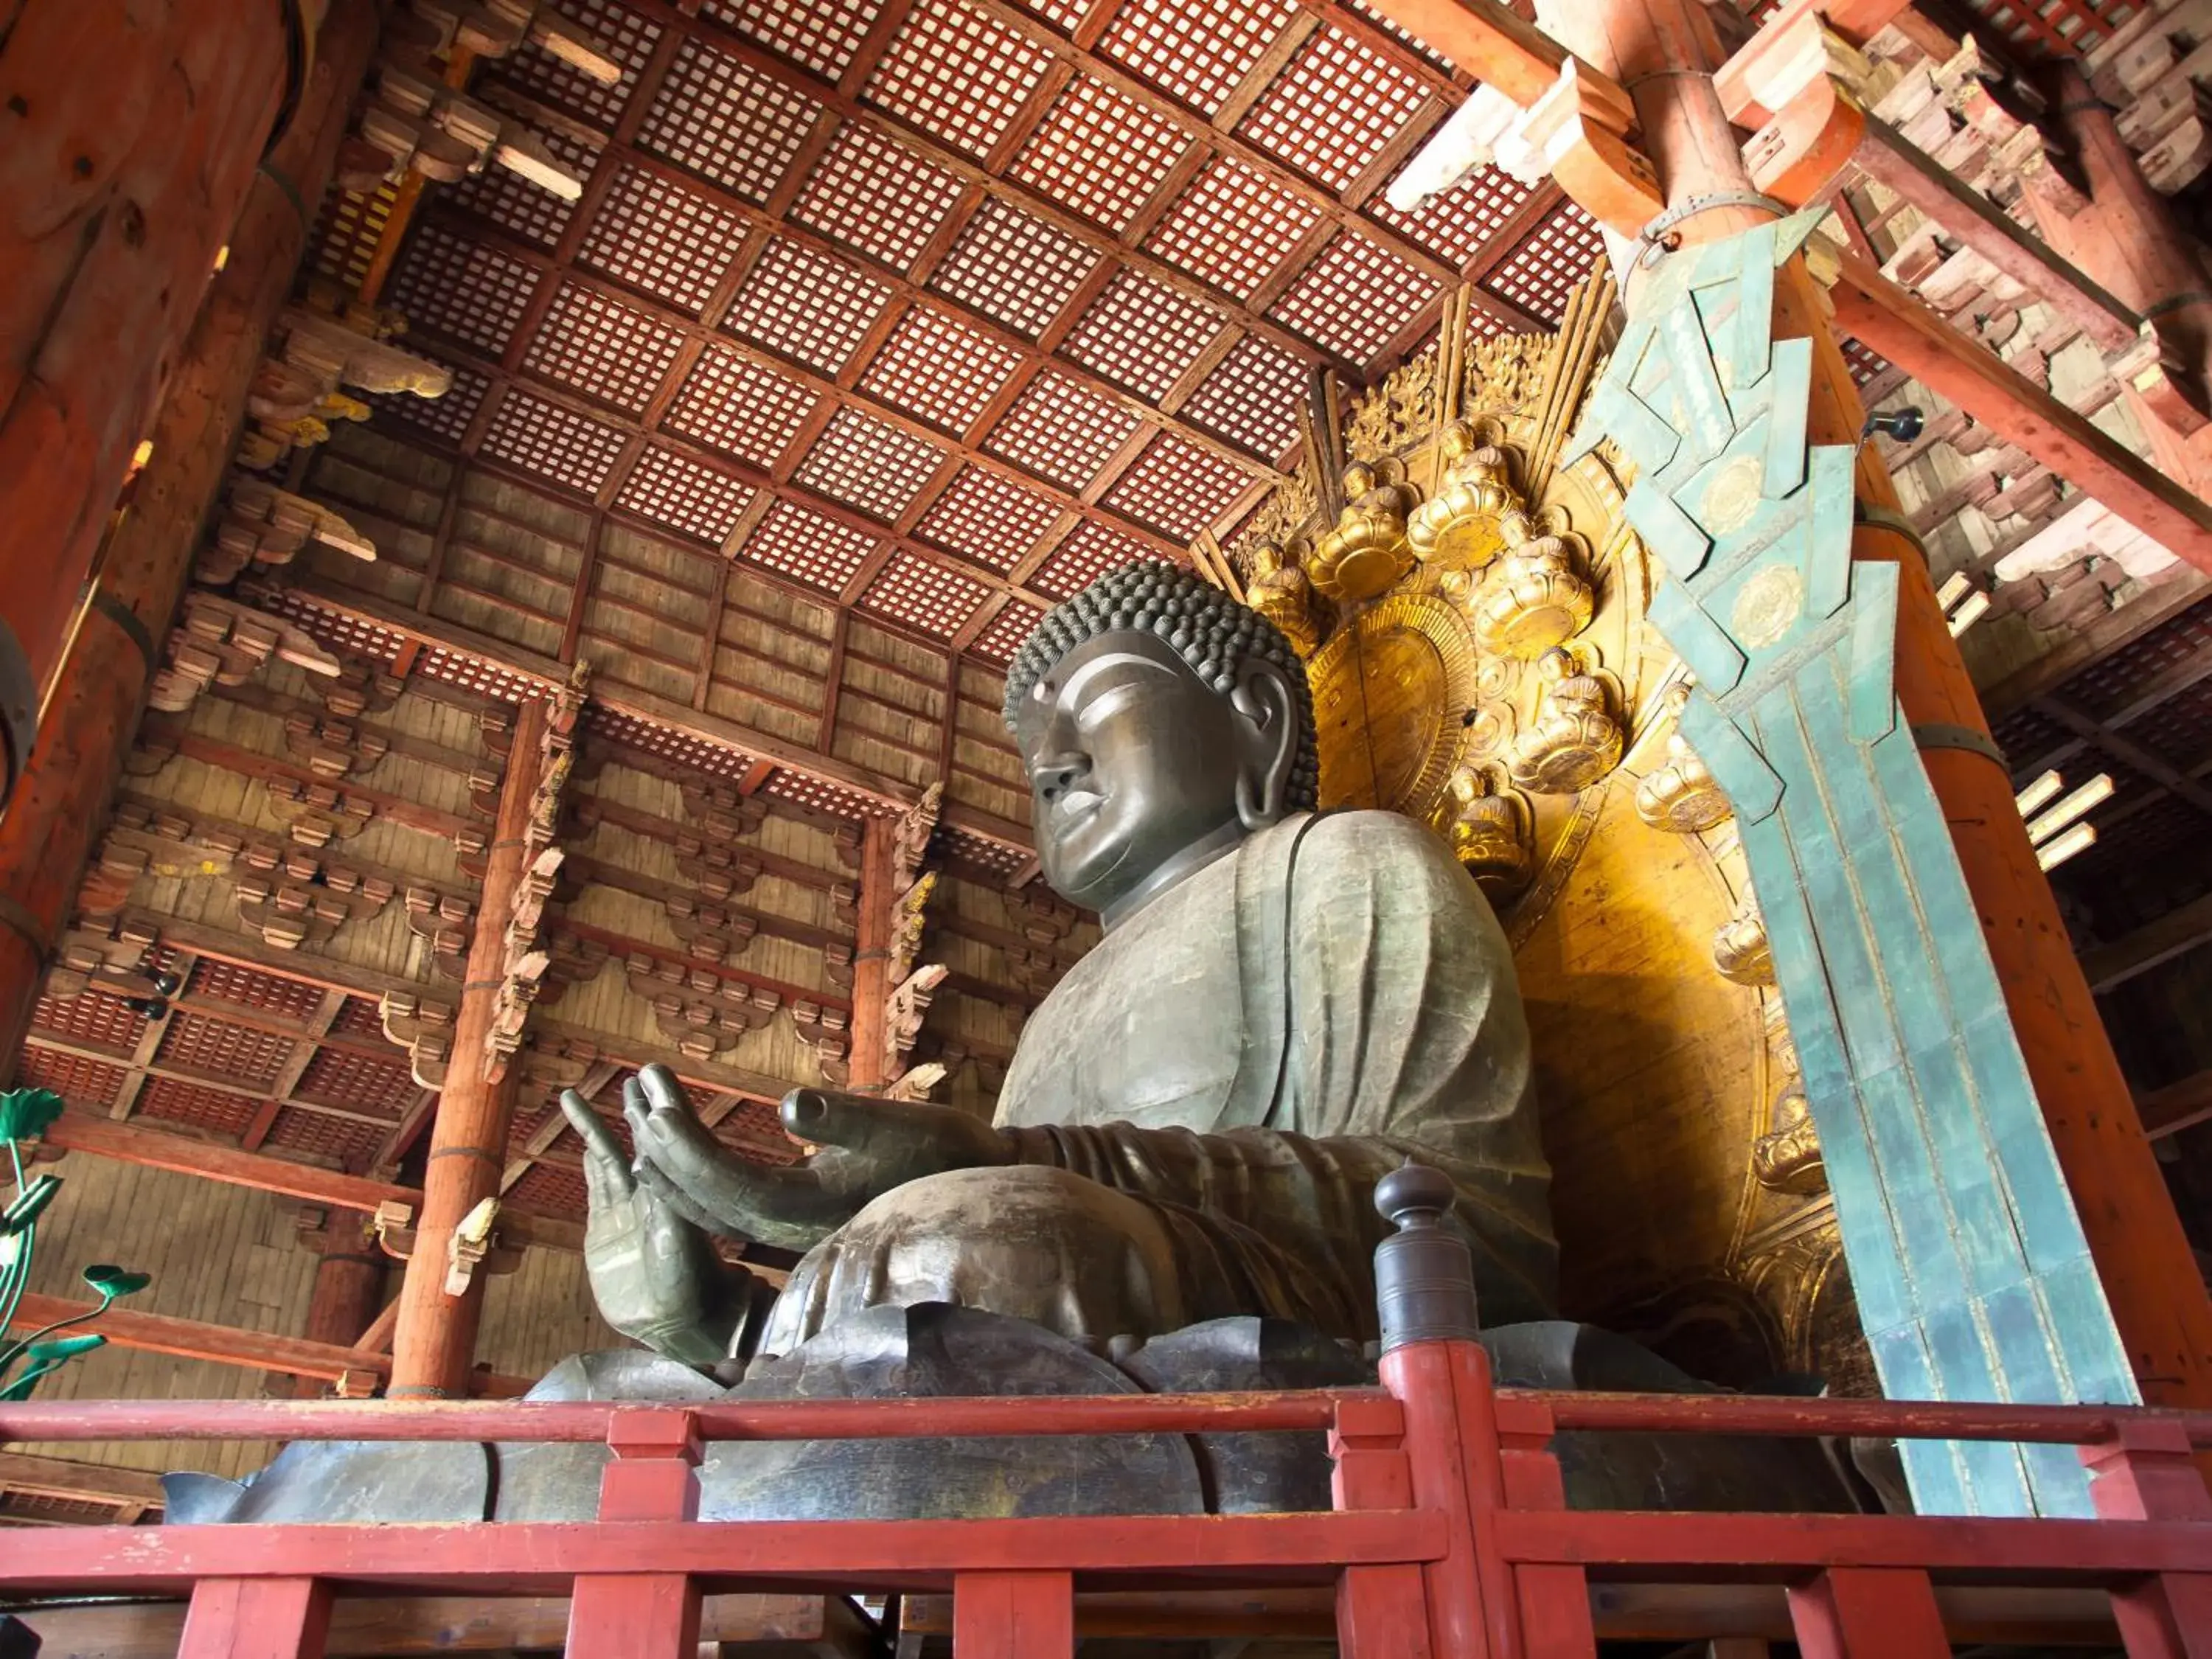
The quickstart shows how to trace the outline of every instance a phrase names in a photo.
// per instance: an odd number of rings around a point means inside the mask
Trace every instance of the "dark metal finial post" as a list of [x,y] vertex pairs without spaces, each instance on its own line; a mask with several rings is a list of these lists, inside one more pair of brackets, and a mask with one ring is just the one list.
[[1411,1342],[1476,1339],[1480,1325],[1471,1252],[1465,1241],[1444,1224],[1456,1196],[1449,1178],[1431,1168],[1410,1162],[1379,1181],[1373,1197],[1377,1211],[1398,1230],[1376,1248],[1375,1266],[1382,1352],[1386,1353]]

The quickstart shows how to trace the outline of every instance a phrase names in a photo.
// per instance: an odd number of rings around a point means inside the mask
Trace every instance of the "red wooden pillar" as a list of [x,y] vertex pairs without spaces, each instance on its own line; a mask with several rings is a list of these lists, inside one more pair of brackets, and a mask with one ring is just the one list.
[[[230,256],[199,309],[151,427],[153,455],[135,484],[132,503],[111,536],[94,594],[48,701],[36,750],[0,819],[0,1082],[11,1074],[47,958],[67,918],[137,724],[146,690],[197,549],[200,525],[232,459],[264,335],[286,299],[310,226],[306,216],[324,193],[377,32],[373,0],[333,0],[316,42],[317,56],[296,119],[252,181],[230,235]],[[9,511],[0,520],[0,587],[17,579],[31,563],[53,568],[58,549],[47,545],[35,559],[17,547],[19,480],[43,477],[48,459],[16,471],[0,427],[0,477],[9,478]],[[10,149],[8,115],[0,112],[0,199],[10,199],[5,182],[29,153]],[[105,41],[69,71],[87,84],[100,84],[112,57]],[[14,252],[0,252],[0,327],[25,292],[9,287]],[[161,343],[153,334],[127,334],[119,314],[106,320],[105,343],[143,339],[149,359]],[[78,5],[81,15],[106,17],[112,7]],[[0,71],[12,72],[14,40],[0,56]],[[238,8],[272,20],[278,8]]]
[[135,447],[145,436],[287,94],[286,9],[262,0],[207,0],[149,5],[118,0],[26,0],[9,8],[0,46],[0,474],[9,493],[0,530],[0,727],[11,782],[25,765],[40,695],[62,659],[84,582]]
[[[2212,1406],[2212,1307],[2047,882],[2038,866],[2004,768],[1987,753],[1946,745],[1922,751],[1933,790],[1942,803],[2046,1124],[2115,1318],[2148,1402],[2170,1406]],[[1751,188],[1742,155],[1710,77],[1723,55],[1708,15],[1694,0],[1544,0],[1539,20],[1557,40],[1632,89],[1646,149],[1668,204]],[[1900,533],[1865,525],[1854,536],[1855,556],[1897,562],[1900,574],[1896,690],[1909,723],[1988,736],[1989,726],[1917,548]],[[1812,339],[1815,361],[1808,434],[1815,444],[1857,443],[1864,413],[1816,288],[1798,258],[1777,272],[1776,334]],[[1756,207],[1729,205],[1693,215],[1678,227],[1692,244],[1735,234],[1772,216]],[[1880,459],[1869,447],[1860,451],[1857,492],[1866,505],[1895,514],[1899,499]],[[1641,273],[1630,273],[1631,304]]]
[[[685,1574],[639,1572],[579,1576],[574,1585],[566,1651],[574,1656],[634,1656],[635,1659],[694,1659],[699,1646],[700,1591]],[[604,1471],[598,1519],[602,1522],[692,1521],[696,1519],[701,1495],[696,1471],[702,1449],[694,1413],[677,1407],[628,1409],[614,1414],[608,1438],[614,1457]]]
[[521,1069],[509,1065],[497,1083],[485,1079],[483,1065],[506,966],[507,923],[529,855],[526,835],[541,769],[549,708],[534,698],[519,706],[484,874],[445,1083],[435,1109],[414,1245],[402,1283],[388,1397],[465,1397],[482,1307],[483,1274],[473,1274],[460,1295],[448,1294],[449,1246],[456,1229],[479,1201],[495,1195],[507,1152],[509,1124]]
[[[2212,1522],[2212,1501],[2184,1427],[2169,1420],[2124,1419],[2112,1443],[2081,1448],[2080,1455],[2092,1473],[2092,1497],[2098,1516],[2112,1520]],[[2130,1659],[2212,1659],[2212,1574],[2167,1573],[2148,1576],[2112,1594],[2113,1611]]]
[[177,1659],[318,1659],[324,1654],[331,1614],[331,1595],[328,1586],[311,1578],[202,1579],[193,1589]]
[[1807,1584],[1791,1586],[1787,1593],[1793,1625],[1803,1659],[1949,1659],[1952,1651],[1928,1574],[1917,1569],[1834,1567]]
[[1074,1651],[1073,1575],[1065,1570],[967,1571],[956,1575],[954,1595],[954,1652],[957,1659],[1072,1659]]
[[1518,1659],[1522,1648],[1512,1592],[1511,1572],[1500,1547],[1503,1471],[1487,1355],[1477,1342],[1462,1340],[1410,1341],[1383,1354],[1379,1365],[1381,1382],[1404,1409],[1405,1446],[1414,1506],[1438,1516],[1444,1528],[1443,1553],[1420,1569],[1426,1595],[1432,1651],[1443,1659]]
[[897,823],[893,820],[870,817],[865,827],[859,884],[848,1079],[848,1086],[856,1091],[876,1091],[892,1081],[885,1004],[892,988],[888,981],[888,957],[895,905],[900,895],[892,890]]
[[[341,1217],[329,1227],[303,1241],[319,1253],[303,1331],[305,1339],[347,1349],[355,1346],[381,1307],[387,1259],[377,1248],[358,1217]],[[319,1379],[298,1379],[297,1395],[317,1399],[327,1391]],[[343,1395],[349,1391],[343,1382],[337,1390]]]
[[[1408,1563],[1348,1566],[1340,1576],[1336,1597],[1338,1643],[1344,1659],[1431,1659],[1438,1651],[1431,1642],[1423,1568]],[[1409,1510],[1414,1507],[1411,1471],[1404,1445],[1406,1413],[1395,1400],[1349,1399],[1340,1402],[1330,1437],[1334,1504],[1336,1510]]]

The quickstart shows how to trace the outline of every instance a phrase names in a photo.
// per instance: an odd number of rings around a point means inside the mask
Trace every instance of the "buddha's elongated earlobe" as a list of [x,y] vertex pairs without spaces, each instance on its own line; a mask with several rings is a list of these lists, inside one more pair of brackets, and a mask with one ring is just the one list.
[[1239,821],[1248,831],[1273,824],[1284,816],[1290,780],[1297,758],[1299,734],[1295,701],[1279,668],[1257,658],[1246,658],[1242,664],[1230,699],[1238,719],[1244,752],[1237,781],[1236,798]]

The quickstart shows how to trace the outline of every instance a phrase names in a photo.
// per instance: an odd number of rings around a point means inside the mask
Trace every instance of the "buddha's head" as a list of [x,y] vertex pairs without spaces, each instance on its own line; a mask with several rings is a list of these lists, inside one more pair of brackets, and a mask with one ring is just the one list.
[[1179,566],[1146,562],[1112,571],[1044,616],[1016,658],[1008,677],[1004,712],[1030,776],[1036,842],[1042,874],[1056,892],[1115,922],[1248,835],[1315,804],[1319,769],[1311,702],[1303,665],[1279,630],[1256,612]]

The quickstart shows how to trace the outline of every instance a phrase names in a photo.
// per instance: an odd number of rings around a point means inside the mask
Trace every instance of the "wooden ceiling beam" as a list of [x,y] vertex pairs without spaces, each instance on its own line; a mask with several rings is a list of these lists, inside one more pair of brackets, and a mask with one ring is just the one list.
[[1980,690],[1984,708],[1992,721],[2002,720],[2040,696],[2060,688],[2078,673],[2119,651],[2212,595],[2212,580],[2187,567],[2168,570],[2153,590],[2085,625],[2069,630],[2045,653]]
[[2145,1134],[2154,1140],[2171,1136],[2212,1119],[2212,1067],[2197,1073],[2138,1098],[2137,1106]]
[[2206,895],[2174,909],[2119,939],[2081,953],[2081,964],[2093,992],[2102,995],[2140,975],[2212,941],[2212,895]]
[[2032,710],[2070,732],[2093,747],[2209,815],[2212,815],[2212,792],[2160,757],[2054,694],[2037,699],[2029,705]]
[[[336,1382],[353,1372],[389,1376],[392,1357],[378,1352],[112,1306],[100,1314],[96,1329],[114,1346]],[[98,1305],[33,1292],[23,1295],[10,1327],[19,1333],[93,1314]],[[474,1371],[470,1377],[471,1392],[486,1398],[517,1398],[528,1390],[530,1380]]]
[[1845,253],[1834,295],[1838,327],[1967,412],[1970,416],[2100,501],[2101,505],[2191,564],[2212,572],[2212,508],[1977,343],[1968,341],[1923,304],[1856,254]]

